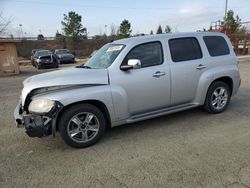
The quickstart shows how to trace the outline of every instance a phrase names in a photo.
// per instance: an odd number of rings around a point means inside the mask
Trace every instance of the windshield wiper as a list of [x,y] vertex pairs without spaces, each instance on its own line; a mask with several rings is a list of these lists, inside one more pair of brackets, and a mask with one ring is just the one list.
[[91,69],[92,67],[85,65],[78,65],[80,66],[76,66],[76,68],[82,68]]

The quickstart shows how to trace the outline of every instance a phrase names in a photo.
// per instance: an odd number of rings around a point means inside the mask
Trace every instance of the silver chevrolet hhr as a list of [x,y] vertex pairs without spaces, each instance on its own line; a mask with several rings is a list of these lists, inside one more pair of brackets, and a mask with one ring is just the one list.
[[241,82],[237,58],[229,40],[224,34],[218,33],[198,32],[194,33],[186,33],[168,34],[137,37],[119,40],[107,44],[97,51],[87,63],[70,69],[51,72],[29,77],[23,83],[24,87],[18,104],[15,110],[15,120],[18,127],[25,127],[27,134],[31,137],[42,137],[54,134],[58,131],[63,139],[68,145],[79,148],[90,146],[98,141],[104,133],[106,128],[139,121],[201,106],[211,113],[221,113],[226,109],[232,96],[236,94]]

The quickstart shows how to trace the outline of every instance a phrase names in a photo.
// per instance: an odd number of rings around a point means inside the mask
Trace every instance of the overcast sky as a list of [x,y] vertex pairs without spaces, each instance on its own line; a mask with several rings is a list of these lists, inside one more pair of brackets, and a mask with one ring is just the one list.
[[[167,24],[171,26],[174,32],[179,32],[194,31],[205,28],[209,28],[211,21],[222,19],[224,15],[225,7],[225,0],[160,0],[103,0],[36,0],[0,0],[0,10],[5,18],[13,18],[13,21],[8,32],[18,36],[19,24],[22,24],[23,31],[28,36],[36,36],[40,32],[45,36],[55,36],[57,29],[60,33],[62,29],[61,22],[64,14],[70,11],[74,11],[82,16],[82,23],[87,29],[91,36],[102,33],[103,34],[107,30],[108,35],[110,32],[110,25],[114,24],[117,28],[123,19],[127,19],[131,22],[133,34],[140,33],[150,33],[150,30],[156,31],[159,24],[164,28]],[[250,21],[250,14],[249,10],[250,6],[250,0],[229,0],[228,8],[234,10],[236,14],[238,14],[243,21]],[[105,31],[105,25],[107,26]]]

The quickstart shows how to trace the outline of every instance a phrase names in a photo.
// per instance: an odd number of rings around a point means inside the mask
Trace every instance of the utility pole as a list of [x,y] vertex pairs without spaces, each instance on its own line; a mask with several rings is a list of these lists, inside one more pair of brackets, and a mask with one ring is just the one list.
[[105,34],[107,37],[107,25],[105,23],[104,27],[105,25]]
[[225,11],[225,19],[227,17],[227,13],[228,5],[228,0],[226,0]]
[[20,38],[23,38],[23,35],[22,24],[19,24],[20,30]]

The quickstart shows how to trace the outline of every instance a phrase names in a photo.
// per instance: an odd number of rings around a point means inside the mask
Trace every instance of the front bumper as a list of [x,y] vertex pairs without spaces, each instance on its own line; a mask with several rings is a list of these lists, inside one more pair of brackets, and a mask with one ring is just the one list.
[[51,112],[44,115],[32,114],[25,114],[25,113],[22,108],[21,102],[19,101],[14,111],[14,116],[16,124],[18,128],[24,127],[26,130],[26,134],[30,137],[41,137],[48,136],[52,134],[55,135],[56,127],[56,122],[57,116],[59,112],[62,108],[63,106],[59,103],[57,101],[55,106],[51,111]]
[[14,111],[14,116],[16,124],[16,125],[18,128],[23,127],[24,123],[23,125],[23,116],[21,115],[22,113],[21,101],[19,101]]
[[58,63],[56,62],[45,62],[47,63],[42,62],[39,64],[40,68],[54,68],[58,66]]
[[59,58],[60,63],[74,63],[75,62],[75,58],[69,57],[61,57],[63,58]]

